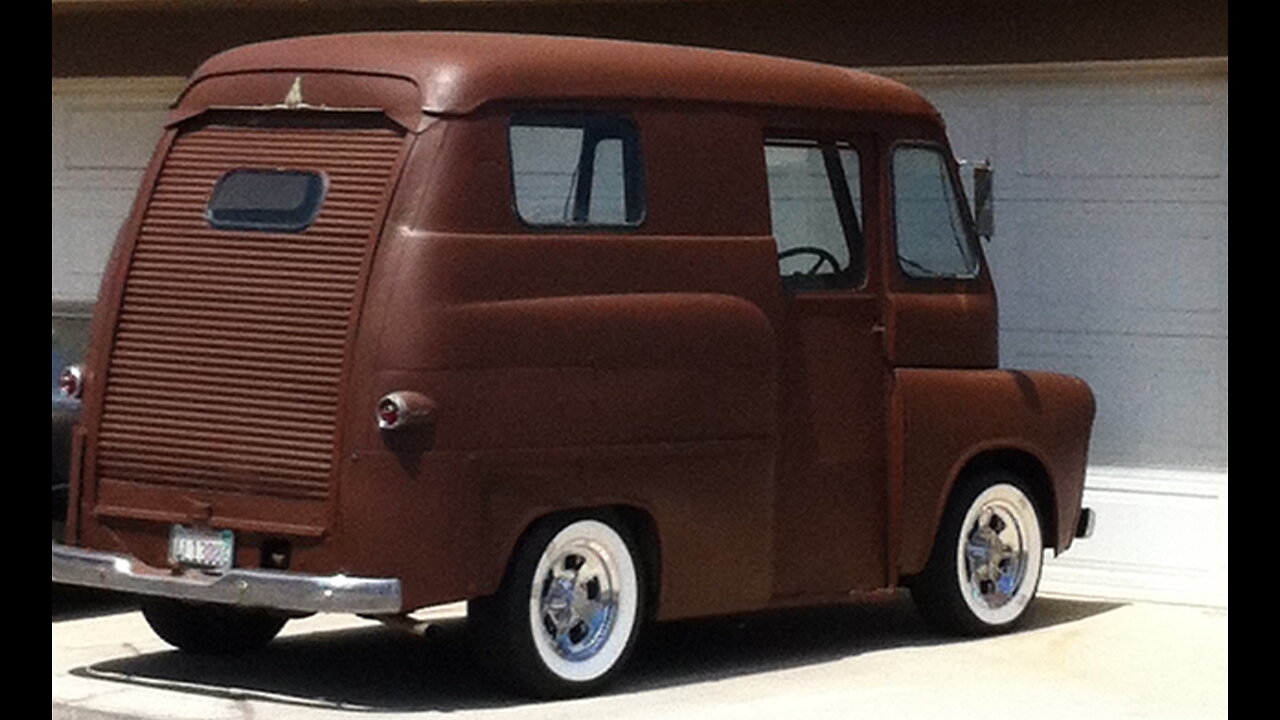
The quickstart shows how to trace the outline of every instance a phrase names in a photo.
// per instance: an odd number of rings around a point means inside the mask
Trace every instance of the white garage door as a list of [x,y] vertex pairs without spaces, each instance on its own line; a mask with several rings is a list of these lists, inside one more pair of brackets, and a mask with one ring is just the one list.
[[128,213],[139,182],[161,132],[168,106],[183,86],[183,78],[132,78],[124,79],[68,79],[52,81],[52,296],[55,301],[90,301],[95,299],[101,274],[118,229]]
[[[1076,374],[1090,381],[1099,401],[1086,501],[1101,512],[1098,533],[1048,568],[1043,585],[1047,591],[1226,604],[1227,389],[1227,62],[1215,60],[995,68],[881,70],[923,91],[944,112],[959,156],[992,159],[997,169],[997,239],[988,247],[1000,297],[1002,362],[1005,366],[1049,369]],[[54,300],[92,300],[102,268],[160,130],[166,106],[182,86],[181,78],[53,81],[53,158],[52,287]]]
[[973,159],[992,158],[996,171],[996,237],[988,249],[999,294],[1002,365],[1070,372],[1089,381],[1099,401],[1086,500],[1101,511],[1097,534],[1057,562],[1044,580],[1047,590],[1226,604],[1227,357],[1228,353],[1227,60],[1217,60],[990,68],[881,70],[921,90],[943,112],[958,156]]

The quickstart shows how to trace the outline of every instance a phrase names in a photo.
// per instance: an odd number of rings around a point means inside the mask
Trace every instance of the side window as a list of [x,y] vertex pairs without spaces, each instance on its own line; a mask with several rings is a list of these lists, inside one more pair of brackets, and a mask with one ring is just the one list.
[[977,249],[967,227],[962,209],[964,199],[953,182],[942,152],[936,148],[906,146],[895,149],[893,157],[894,208],[898,260],[903,273],[914,278],[944,278],[967,279],[976,277],[979,267]]
[[579,226],[627,227],[640,224],[644,216],[643,174],[637,131],[631,122],[620,117],[580,114],[525,114],[512,117],[509,135],[515,209],[521,219],[532,225],[556,227]]
[[793,290],[845,289],[861,286],[866,278],[860,218],[861,204],[859,156],[851,146],[829,142],[790,140],[768,140],[765,149],[773,233],[777,246],[780,272],[785,286]]

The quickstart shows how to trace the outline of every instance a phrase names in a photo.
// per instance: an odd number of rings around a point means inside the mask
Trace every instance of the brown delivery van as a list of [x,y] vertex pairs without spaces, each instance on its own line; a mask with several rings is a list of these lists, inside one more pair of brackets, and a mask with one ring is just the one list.
[[86,363],[63,374],[64,389],[84,402],[74,439],[66,545],[53,545],[53,580],[138,593],[150,625],[175,647],[194,652],[242,652],[269,642],[288,618],[323,611],[392,618],[425,606],[467,600],[476,642],[515,688],[544,697],[584,694],[617,675],[645,622],[882,597],[905,585],[934,626],[970,634],[1006,630],[1022,618],[1037,589],[1044,551],[1062,552],[1093,526],[1080,502],[1094,402],[1088,386],[1071,376],[998,368],[996,295],[978,236],[989,232],[989,174],[979,172],[973,213],[936,109],[900,83],[832,66],[717,51],[585,39],[471,34],[397,33],[298,38],[233,49],[202,64],[176,102],[104,276]]

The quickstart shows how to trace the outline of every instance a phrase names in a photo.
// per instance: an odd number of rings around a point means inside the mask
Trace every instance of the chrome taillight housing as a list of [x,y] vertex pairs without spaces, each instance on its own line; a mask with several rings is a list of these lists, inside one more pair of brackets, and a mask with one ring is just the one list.
[[60,373],[58,382],[60,391],[63,397],[74,399],[80,399],[83,392],[83,373],[82,366],[78,365],[72,365],[64,368]]
[[380,430],[397,430],[423,424],[431,420],[435,409],[434,401],[420,393],[409,391],[395,391],[382,396],[376,404],[376,417]]

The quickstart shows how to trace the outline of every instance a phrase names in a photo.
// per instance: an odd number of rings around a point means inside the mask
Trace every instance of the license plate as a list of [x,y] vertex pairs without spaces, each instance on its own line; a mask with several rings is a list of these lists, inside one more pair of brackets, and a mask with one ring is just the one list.
[[169,563],[185,566],[216,570],[226,570],[232,566],[234,557],[234,533],[229,530],[204,530],[188,528],[176,524],[171,529],[169,545]]

